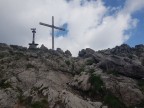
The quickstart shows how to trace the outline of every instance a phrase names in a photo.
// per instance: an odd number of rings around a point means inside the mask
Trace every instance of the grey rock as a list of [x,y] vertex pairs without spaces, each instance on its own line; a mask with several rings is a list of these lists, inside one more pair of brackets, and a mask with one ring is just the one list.
[[89,91],[91,86],[91,84],[89,82],[89,74],[88,74],[84,72],[83,71],[80,75],[76,75],[70,85],[77,88],[78,89],[82,90],[83,91]]
[[40,48],[41,50],[46,51],[49,49],[42,44]]
[[103,58],[103,59],[98,65],[99,67],[105,71],[114,71],[120,74],[122,74],[129,77],[136,78],[143,78],[144,76],[144,66],[143,66],[138,62],[134,62],[137,60],[133,61],[135,60],[130,60],[130,59],[117,56],[109,56],[105,58]]
[[0,98],[0,104],[1,108],[5,108],[8,107],[6,108],[14,107],[16,102],[17,102],[17,97],[18,93],[12,89],[10,88],[8,88],[4,90],[0,90],[0,95],[1,93]]
[[135,105],[139,103],[144,99],[144,95],[142,93],[139,89],[139,88],[136,83],[133,79],[122,76],[117,77],[112,75],[103,75],[105,74],[101,75],[101,77],[105,84],[106,88],[112,92],[115,96],[119,98],[119,100],[121,100],[127,107]]
[[117,46],[111,50],[111,53],[114,54],[119,54],[117,55],[121,54],[125,54],[133,52],[132,51],[132,49],[129,45],[125,44],[120,45],[122,46]]
[[135,50],[140,52],[144,52],[144,45],[142,44],[138,45],[136,45],[135,48]]
[[86,48],[86,50],[82,49],[83,50],[79,51],[79,55],[78,53],[79,57],[84,57],[85,58],[90,57],[93,53],[94,55],[95,51],[89,48]]
[[65,105],[65,108],[100,108],[102,105],[102,103],[98,102],[90,102],[83,100],[75,95],[74,95],[71,93],[64,90],[63,92],[62,90],[62,94],[61,92],[60,97],[62,97],[62,101]]
[[70,51],[68,50],[66,50],[65,53],[65,55],[69,57],[70,56],[71,58],[72,55]]
[[57,50],[55,50],[61,54],[64,54],[63,50],[61,48],[57,48]]

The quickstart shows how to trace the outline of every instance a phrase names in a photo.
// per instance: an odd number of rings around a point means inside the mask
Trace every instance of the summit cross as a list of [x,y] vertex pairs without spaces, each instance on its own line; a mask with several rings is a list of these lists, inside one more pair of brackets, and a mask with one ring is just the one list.
[[54,29],[56,29],[64,31],[66,30],[64,28],[56,27],[54,24],[54,16],[52,16],[52,25],[47,24],[40,22],[39,24],[47,27],[51,27],[52,29],[52,48],[54,51]]

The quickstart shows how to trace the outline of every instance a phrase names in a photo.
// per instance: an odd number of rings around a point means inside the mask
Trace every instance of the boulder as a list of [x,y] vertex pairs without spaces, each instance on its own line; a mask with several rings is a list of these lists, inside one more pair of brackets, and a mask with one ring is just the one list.
[[71,57],[72,55],[70,51],[68,50],[66,50],[65,53],[66,56]]
[[41,50],[46,51],[49,49],[42,44],[40,48]]
[[135,50],[139,52],[144,52],[144,45],[142,44],[138,45],[135,46]]
[[136,81],[130,78],[129,78],[122,76],[117,77],[112,75],[102,75],[101,77],[103,81],[105,84],[107,90],[111,91],[114,95],[128,107],[136,105],[140,103],[141,103],[144,98],[144,96],[137,85]]
[[87,72],[83,72],[79,75],[75,75],[75,76],[73,80],[70,85],[75,88],[83,91],[89,91],[90,90],[91,84],[89,82],[89,74],[85,73]]
[[86,58],[92,56],[93,53],[94,55],[95,51],[89,48],[84,49],[86,50],[82,49],[83,50],[79,51],[79,55],[78,53],[79,57],[81,57]]
[[124,55],[132,52],[132,48],[128,45],[127,44],[123,44],[120,46],[116,46],[115,48],[111,49],[111,53],[114,54],[120,55]]
[[18,92],[14,91],[12,88],[8,88],[4,90],[0,90],[0,107],[3,108],[10,108],[15,106],[15,104],[17,101]]
[[61,54],[64,54],[63,50],[61,48],[57,48],[57,50],[56,51]]
[[134,60],[130,60],[130,59],[117,56],[108,56],[107,58],[103,58],[103,60],[98,64],[98,68],[99,67],[105,71],[109,72],[110,71],[115,71],[117,73],[122,74],[129,77],[136,78],[144,78],[144,66],[140,64],[142,63],[140,62],[135,62]]
[[65,108],[101,108],[102,104],[101,102],[91,102],[84,100],[79,97],[78,97],[75,95],[74,95],[71,93],[67,91],[63,90],[60,95],[61,99],[62,97],[62,102],[65,106]]

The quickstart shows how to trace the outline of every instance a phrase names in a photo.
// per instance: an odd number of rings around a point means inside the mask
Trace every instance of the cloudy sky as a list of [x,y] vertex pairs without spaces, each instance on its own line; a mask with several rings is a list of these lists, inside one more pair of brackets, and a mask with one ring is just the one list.
[[68,31],[62,32],[55,30],[55,48],[59,47],[64,50],[69,49],[75,57],[77,55],[78,51],[84,48],[88,48],[89,47],[95,50],[98,50],[115,47],[116,45],[120,45],[126,43],[132,46],[139,44],[143,44],[144,42],[144,0],[0,0],[0,43],[14,44],[28,47],[28,43],[32,42],[32,34],[30,28],[36,28],[37,30],[36,37],[36,41],[39,45],[43,44],[50,49],[51,47],[51,28],[46,27],[39,25],[39,22],[43,22],[46,23],[51,24],[52,16],[56,17],[55,18],[55,26],[63,27]]

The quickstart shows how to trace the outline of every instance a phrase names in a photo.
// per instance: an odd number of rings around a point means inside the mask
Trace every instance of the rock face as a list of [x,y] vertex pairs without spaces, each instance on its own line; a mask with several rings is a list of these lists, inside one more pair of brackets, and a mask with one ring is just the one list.
[[104,81],[106,88],[110,91],[117,97],[127,106],[132,106],[136,104],[136,103],[140,103],[141,101],[144,97],[144,96],[137,85],[135,81],[130,78],[124,77],[116,77],[112,75],[108,76],[108,75],[103,76],[103,75],[101,76],[103,81]]
[[86,58],[92,57],[94,62],[97,66],[105,71],[115,71],[123,75],[134,78],[144,78],[144,49],[143,51],[144,45],[138,45],[134,48],[132,48],[125,44],[123,44],[123,45],[115,47],[116,48],[100,51],[96,52],[88,50],[88,49],[80,51],[79,53],[79,57]]
[[116,48],[99,51],[97,52],[89,48],[86,49],[79,52],[79,57],[72,57],[71,52],[67,50],[64,52],[59,48],[56,50],[47,49],[43,44],[40,49],[31,50],[21,46],[2,44],[1,42],[0,47],[0,108],[127,108],[133,106],[133,107],[142,108],[144,107],[143,101],[144,99],[144,81],[141,79],[144,78],[144,45],[138,45],[134,48],[132,48],[127,45],[117,46]]
[[71,81],[71,86],[76,87],[76,88],[81,90],[86,91],[90,90],[91,84],[89,82],[89,74],[86,74],[84,71],[83,73],[79,75],[75,75],[75,76],[72,82]]

